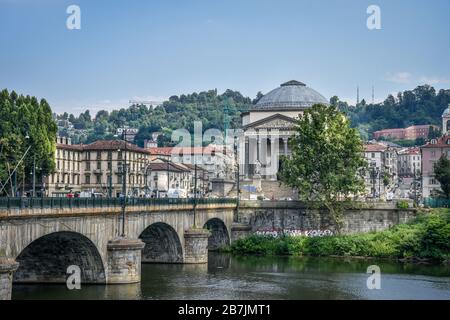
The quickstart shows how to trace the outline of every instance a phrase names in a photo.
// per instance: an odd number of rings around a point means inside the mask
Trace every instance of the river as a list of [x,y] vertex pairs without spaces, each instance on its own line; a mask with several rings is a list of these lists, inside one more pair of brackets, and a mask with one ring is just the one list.
[[[82,285],[81,290],[68,290],[65,285],[27,284],[13,284],[13,299],[443,299],[450,300],[450,267],[439,265],[414,265],[383,261],[330,258],[232,256],[228,254],[210,253],[208,265],[152,264],[143,264],[142,269],[142,280],[141,284],[123,285]],[[374,264],[379,266],[381,271],[381,289],[368,289],[366,284],[369,274],[366,273],[367,267]]]

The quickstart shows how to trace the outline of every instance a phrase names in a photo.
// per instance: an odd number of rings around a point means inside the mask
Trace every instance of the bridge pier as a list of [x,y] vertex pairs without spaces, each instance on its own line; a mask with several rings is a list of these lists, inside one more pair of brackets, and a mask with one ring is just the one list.
[[141,281],[141,252],[145,245],[146,244],[139,239],[134,239],[118,238],[110,240],[107,245],[107,284],[119,284],[136,283]]
[[11,300],[12,286],[13,274],[17,269],[19,265],[14,259],[3,257],[0,256],[0,300]]
[[210,235],[209,231],[205,229],[196,229],[192,228],[185,231],[184,234],[185,246],[185,250],[184,263],[189,264],[200,264],[208,262],[208,239]]

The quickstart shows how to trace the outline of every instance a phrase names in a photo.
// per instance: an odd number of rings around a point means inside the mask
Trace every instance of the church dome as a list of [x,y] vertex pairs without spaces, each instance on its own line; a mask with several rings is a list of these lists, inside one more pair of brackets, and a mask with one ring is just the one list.
[[442,115],[442,117],[449,117],[450,115],[450,105],[449,103],[449,107],[445,109]]
[[313,89],[308,87],[302,82],[292,80],[282,84],[281,86],[271,91],[262,97],[252,109],[255,110],[302,110],[310,107],[316,104],[324,104],[328,105],[327,99],[319,93]]

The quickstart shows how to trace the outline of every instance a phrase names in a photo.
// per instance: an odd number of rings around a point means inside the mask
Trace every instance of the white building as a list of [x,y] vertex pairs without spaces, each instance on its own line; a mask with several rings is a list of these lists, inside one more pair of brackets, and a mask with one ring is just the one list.
[[364,145],[364,156],[368,163],[368,169],[365,175],[366,194],[375,195],[378,197],[385,197],[387,192],[393,188],[398,179],[398,157],[396,148],[390,147],[386,145],[378,143]]
[[235,179],[235,168],[236,166],[235,155],[232,149],[217,145],[211,144],[205,147],[170,147],[150,148],[146,149],[152,154],[161,158],[169,159],[173,162],[177,164],[193,165],[196,164],[207,171],[210,179],[219,178],[233,180]]
[[422,159],[421,155],[420,148],[407,148],[399,151],[398,156],[398,173],[400,177],[413,177],[415,171],[416,176],[420,176],[421,172],[421,167]]

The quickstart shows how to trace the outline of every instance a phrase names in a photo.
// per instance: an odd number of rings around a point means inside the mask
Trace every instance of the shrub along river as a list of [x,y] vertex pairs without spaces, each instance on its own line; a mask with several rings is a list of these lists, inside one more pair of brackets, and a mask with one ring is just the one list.
[[[286,257],[236,256],[224,253],[210,253],[208,265],[154,264],[144,264],[142,268],[142,283],[127,285],[82,285],[80,290],[68,290],[65,285],[26,284],[14,284],[13,289],[13,299],[446,299],[450,299],[450,266],[442,265],[433,265],[403,264],[399,262],[335,258]],[[369,265],[379,265],[381,272],[381,289],[367,289],[367,280],[370,275],[366,273]]]

